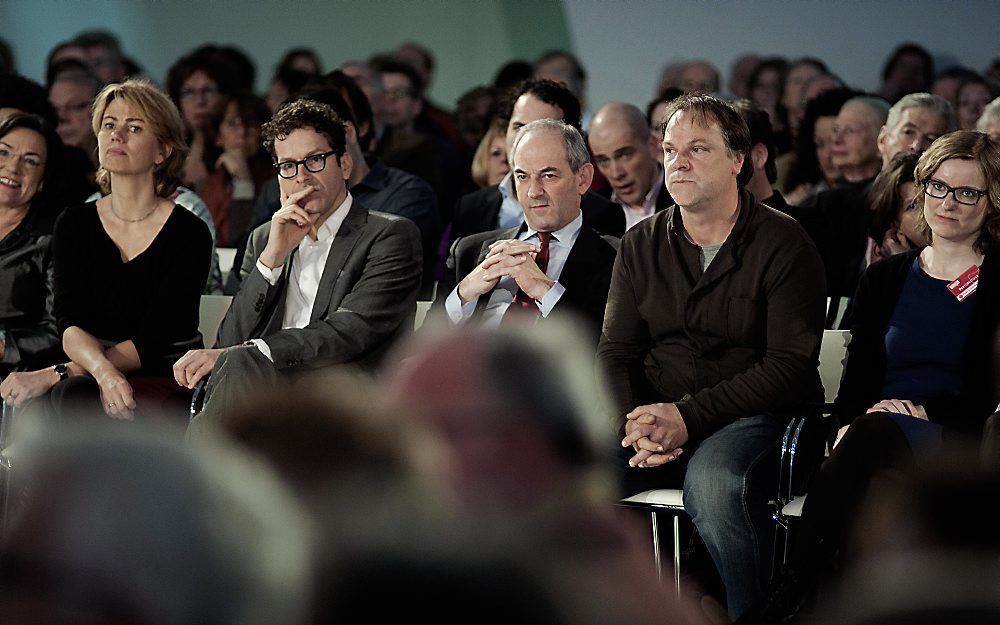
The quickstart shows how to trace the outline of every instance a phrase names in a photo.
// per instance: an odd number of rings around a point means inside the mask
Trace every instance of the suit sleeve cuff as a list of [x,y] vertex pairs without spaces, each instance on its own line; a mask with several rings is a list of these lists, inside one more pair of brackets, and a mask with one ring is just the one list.
[[558,302],[565,292],[565,287],[558,282],[556,282],[541,299],[535,302],[538,307],[543,318],[548,317]]
[[452,324],[459,325],[463,323],[471,317],[475,311],[477,300],[474,300],[467,303],[462,303],[460,296],[458,294],[458,286],[447,297],[445,303],[445,309]]
[[251,339],[246,342],[245,345],[251,345],[256,347],[267,359],[273,363],[273,358],[269,347],[266,342],[262,339]]

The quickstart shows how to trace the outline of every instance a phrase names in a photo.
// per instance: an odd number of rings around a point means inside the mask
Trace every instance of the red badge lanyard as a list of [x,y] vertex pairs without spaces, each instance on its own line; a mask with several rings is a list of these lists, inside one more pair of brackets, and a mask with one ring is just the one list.
[[972,295],[977,289],[980,270],[979,267],[974,265],[967,270],[957,278],[948,284],[947,287],[960,302]]

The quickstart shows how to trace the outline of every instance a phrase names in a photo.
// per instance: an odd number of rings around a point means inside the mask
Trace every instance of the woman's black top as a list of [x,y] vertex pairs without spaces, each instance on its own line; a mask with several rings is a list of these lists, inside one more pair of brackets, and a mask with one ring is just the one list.
[[55,313],[60,336],[68,327],[77,326],[99,339],[111,343],[132,340],[140,357],[141,372],[168,375],[174,361],[188,349],[201,347],[202,341],[198,330],[200,297],[206,283],[210,265],[212,241],[208,228],[199,218],[177,205],[149,246],[132,260],[123,262],[119,249],[105,230],[99,218],[95,202],[67,209],[56,224],[53,244]]

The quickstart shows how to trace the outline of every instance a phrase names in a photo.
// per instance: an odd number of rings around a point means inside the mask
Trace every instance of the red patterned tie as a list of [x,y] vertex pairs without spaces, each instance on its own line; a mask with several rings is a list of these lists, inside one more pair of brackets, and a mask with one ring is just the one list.
[[[519,288],[513,300],[504,315],[503,324],[515,317],[522,318],[533,318],[537,315],[539,311],[534,299],[532,299],[529,295]],[[549,256],[549,245],[553,235],[549,232],[536,232],[540,243],[540,250],[536,255],[534,260],[536,264],[543,273],[547,271]]]

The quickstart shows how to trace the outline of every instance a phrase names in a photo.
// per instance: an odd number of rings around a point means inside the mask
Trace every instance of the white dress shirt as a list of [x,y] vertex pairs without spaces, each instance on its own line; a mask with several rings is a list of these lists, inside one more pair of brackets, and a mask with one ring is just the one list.
[[[352,195],[348,193],[344,201],[324,222],[317,231],[317,238],[314,240],[308,235],[303,238],[292,258],[285,300],[285,309],[283,313],[282,329],[295,328],[302,328],[309,324],[324,269],[336,235],[353,203]],[[282,273],[284,265],[269,269],[258,260],[256,264],[257,269],[272,286],[276,284]],[[264,340],[260,339],[251,340],[265,356],[272,360],[269,348]]]
[[[547,317],[565,292],[565,287],[558,282],[571,250],[580,232],[582,225],[582,212],[568,224],[553,233],[549,245],[549,259],[545,276],[556,282],[543,297],[535,302],[539,309],[540,317]],[[509,276],[501,278],[494,289],[488,294],[489,298],[483,313],[483,326],[489,328],[498,327],[504,314],[514,299],[518,290],[518,286],[515,280]],[[446,299],[445,307],[451,322],[456,325],[462,324],[474,314],[478,300],[462,303],[456,287]],[[539,240],[536,232],[528,227],[517,239],[539,245]]]

